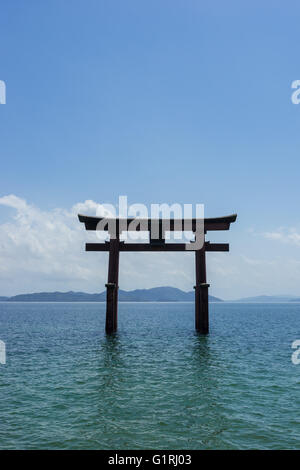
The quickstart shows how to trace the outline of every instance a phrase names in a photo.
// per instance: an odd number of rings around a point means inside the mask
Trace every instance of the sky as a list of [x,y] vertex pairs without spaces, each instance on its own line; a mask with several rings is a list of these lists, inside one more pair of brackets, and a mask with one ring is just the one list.
[[[208,280],[211,284],[210,294],[229,300],[252,295],[300,294],[300,227],[299,192],[300,106],[292,103],[292,81],[300,79],[298,52],[300,4],[295,1],[217,1],[53,0],[46,2],[35,0],[5,1],[0,3],[0,79],[6,83],[6,104],[0,104],[0,296],[27,292],[80,290],[94,293],[104,290],[107,273],[107,253],[84,253],[84,243],[92,237],[77,220],[78,211],[94,214],[106,203],[117,204],[119,196],[126,195],[129,203],[204,204],[206,218],[237,213],[238,219],[229,232],[209,233],[209,241],[230,242],[230,253],[207,253]],[[169,285],[191,291],[194,284],[194,259],[192,254],[163,253],[158,254],[122,253],[120,268],[120,288],[129,289]]]

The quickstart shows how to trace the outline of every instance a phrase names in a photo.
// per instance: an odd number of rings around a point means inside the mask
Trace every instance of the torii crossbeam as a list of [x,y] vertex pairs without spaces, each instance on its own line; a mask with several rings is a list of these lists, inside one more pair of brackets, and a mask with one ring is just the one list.
[[[119,253],[132,251],[139,252],[158,252],[162,251],[171,252],[187,251],[187,245],[184,243],[165,243],[165,227],[166,221],[168,226],[167,231],[173,232],[178,230],[178,226],[185,227],[186,220],[170,219],[125,219],[116,218],[114,219],[107,219],[82,215],[78,214],[79,222],[84,223],[86,230],[99,230],[99,224],[105,220],[108,225],[102,226],[100,230],[108,231],[111,235],[108,221],[112,220],[114,227],[114,238],[111,237],[110,242],[94,243],[86,243],[86,251],[109,251],[108,281],[106,285],[107,292],[106,313],[106,332],[109,334],[117,331],[118,305]],[[230,224],[236,221],[237,215],[233,215],[217,218],[191,219],[189,221],[191,229],[195,234],[198,222],[202,222],[204,241],[199,249],[196,242],[194,249],[192,244],[188,251],[195,251],[195,257],[196,276],[195,293],[195,327],[197,332],[204,334],[209,333],[208,289],[209,285],[206,278],[206,257],[205,253],[215,251],[229,252],[229,244],[225,243],[211,243],[205,240],[205,234],[209,231],[230,230]],[[126,243],[120,240],[121,233],[132,230],[137,231],[142,231],[146,230],[150,232],[150,243]],[[158,238],[151,238],[151,232],[153,224],[157,226]],[[131,223],[135,221],[134,225]]]

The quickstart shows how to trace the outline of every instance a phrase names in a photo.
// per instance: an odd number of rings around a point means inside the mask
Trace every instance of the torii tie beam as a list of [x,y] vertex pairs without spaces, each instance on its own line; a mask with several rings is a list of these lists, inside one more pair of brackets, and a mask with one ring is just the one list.
[[[86,251],[109,251],[108,281],[106,285],[107,292],[106,313],[106,333],[110,334],[117,331],[118,311],[118,293],[119,263],[119,253],[132,251],[139,252],[156,252],[161,251],[170,252],[175,251],[182,252],[195,251],[196,283],[194,287],[195,291],[195,325],[196,331],[206,335],[209,331],[208,290],[209,285],[206,278],[206,252],[229,252],[229,244],[225,243],[211,243],[205,240],[205,234],[210,231],[230,230],[230,224],[236,221],[237,215],[235,214],[229,216],[214,218],[205,218],[203,227],[204,235],[204,242],[201,249],[197,249],[195,242],[195,249],[192,248],[187,251],[185,243],[165,243],[164,230],[165,219],[119,219],[120,218],[113,219],[115,230],[115,238],[111,238],[110,242],[98,243],[86,243]],[[150,243],[126,243],[120,240],[120,236],[122,232],[133,230],[138,231],[147,229],[151,234],[151,228],[153,223],[158,224],[159,228],[159,238],[154,240],[150,238]],[[108,222],[107,227],[100,230],[109,231],[109,219],[82,215],[78,215],[79,221],[85,224],[86,230],[98,230],[98,224],[105,220]],[[177,231],[178,226],[184,227],[184,220],[172,219],[168,219],[168,231]],[[191,229],[195,233],[199,219],[191,219]],[[136,222],[131,224],[133,220]]]

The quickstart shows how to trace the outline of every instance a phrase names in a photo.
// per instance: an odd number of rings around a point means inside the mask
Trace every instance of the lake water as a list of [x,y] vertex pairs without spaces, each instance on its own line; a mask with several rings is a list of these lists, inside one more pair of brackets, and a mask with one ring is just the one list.
[[216,303],[210,305],[210,334],[206,337],[194,334],[194,305],[190,303],[119,303],[119,331],[115,336],[106,337],[104,333],[105,303],[0,303],[0,339],[6,343],[7,356],[5,365],[0,365],[0,449],[7,449],[291,449],[300,448],[300,366],[291,362],[292,342],[300,337],[300,304],[236,304]]

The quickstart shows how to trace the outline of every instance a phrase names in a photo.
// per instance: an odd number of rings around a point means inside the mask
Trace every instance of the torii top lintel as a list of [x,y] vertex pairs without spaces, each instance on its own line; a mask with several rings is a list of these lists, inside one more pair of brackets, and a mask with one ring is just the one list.
[[[120,233],[120,226],[122,230],[134,230],[138,231],[143,229],[139,228],[147,226],[149,231],[151,230],[151,224],[153,220],[161,226],[167,222],[169,225],[167,230],[172,231],[177,230],[177,226],[183,226],[184,222],[191,222],[192,231],[196,231],[197,221],[198,219],[149,219],[135,218],[137,219],[129,218],[125,219],[115,218],[116,228],[117,233]],[[204,232],[210,231],[229,230],[230,224],[236,221],[237,214],[233,214],[228,216],[213,218],[204,218]],[[97,230],[98,223],[106,218],[88,216],[79,214],[78,217],[80,222],[84,223],[86,230]],[[131,229],[130,225],[133,220],[135,221],[135,227]],[[105,219],[109,221],[109,217]],[[109,230],[107,228],[102,230]]]

